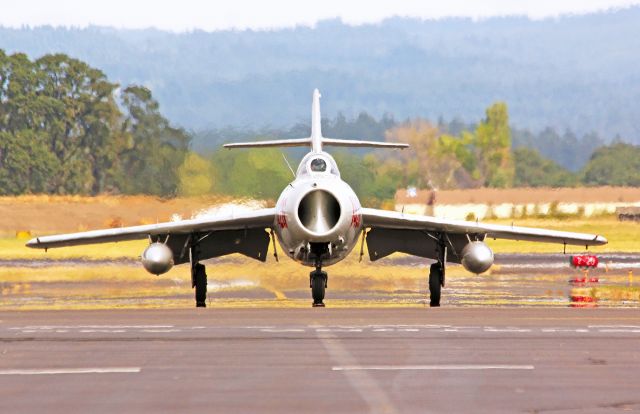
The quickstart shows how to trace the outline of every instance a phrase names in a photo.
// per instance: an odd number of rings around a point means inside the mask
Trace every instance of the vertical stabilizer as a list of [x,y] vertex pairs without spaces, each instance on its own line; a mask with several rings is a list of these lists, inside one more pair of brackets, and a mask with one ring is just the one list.
[[321,122],[320,103],[320,99],[321,95],[318,89],[315,89],[313,93],[312,110],[311,140],[313,152],[322,152],[322,141]]

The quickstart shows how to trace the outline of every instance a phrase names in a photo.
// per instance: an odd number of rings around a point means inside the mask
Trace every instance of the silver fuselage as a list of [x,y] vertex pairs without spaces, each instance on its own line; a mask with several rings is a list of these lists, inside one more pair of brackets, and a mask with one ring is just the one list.
[[305,265],[312,266],[316,265],[316,259],[312,253],[312,244],[322,244],[328,250],[322,261],[323,266],[334,264],[345,258],[357,244],[362,225],[361,206],[357,196],[350,186],[340,178],[340,174],[333,158],[324,151],[312,151],[303,158],[298,169],[295,180],[286,187],[277,201],[274,227],[277,233],[279,244],[288,256]]

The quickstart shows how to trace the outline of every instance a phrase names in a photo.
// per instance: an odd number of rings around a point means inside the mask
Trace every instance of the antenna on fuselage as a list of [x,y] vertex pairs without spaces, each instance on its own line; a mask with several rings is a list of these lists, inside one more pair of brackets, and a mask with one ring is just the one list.
[[316,88],[313,93],[312,103],[311,130],[311,134],[309,138],[287,139],[224,144],[224,148],[281,147],[310,146],[312,152],[322,152],[324,146],[357,147],[386,148],[408,148],[409,144],[373,141],[355,140],[323,137],[321,131],[320,92]]
[[295,173],[292,167],[288,161],[284,153],[282,153],[282,156],[285,162],[292,174],[294,178],[296,177]]

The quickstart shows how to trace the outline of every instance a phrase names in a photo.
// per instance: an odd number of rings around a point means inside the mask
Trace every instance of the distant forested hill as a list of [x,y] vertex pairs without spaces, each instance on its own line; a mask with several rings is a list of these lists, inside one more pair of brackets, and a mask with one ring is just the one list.
[[0,29],[0,47],[9,53],[23,51],[34,57],[53,52],[67,53],[104,70],[110,79],[127,84],[143,84],[152,90],[169,119],[191,129],[289,127],[308,118],[312,88],[319,87],[324,94],[323,107],[325,116],[334,118],[339,111],[351,118],[364,110],[379,120],[385,112],[397,119],[420,116],[435,120],[440,116],[450,120],[456,117],[466,121],[480,119],[488,105],[500,99],[508,103],[512,123],[520,128],[540,131],[549,126],[562,133],[567,127],[580,136],[593,131],[609,140],[618,133],[625,141],[640,142],[640,9],[636,7],[619,11],[536,21],[515,17],[482,20],[456,19],[429,21],[400,18],[389,19],[380,24],[352,27],[337,21],[323,21],[317,27],[267,31],[238,31],[171,33],[154,30],[118,30],[106,28],[71,29],[38,28]]

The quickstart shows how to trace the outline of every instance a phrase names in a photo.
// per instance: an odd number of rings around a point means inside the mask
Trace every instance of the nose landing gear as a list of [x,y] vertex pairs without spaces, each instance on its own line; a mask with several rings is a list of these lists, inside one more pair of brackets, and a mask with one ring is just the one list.
[[314,307],[325,307],[325,304],[323,302],[325,295],[325,291],[327,284],[328,277],[327,273],[321,270],[321,266],[317,265],[315,270],[310,273],[310,287],[312,291],[313,304],[311,305]]
[[328,276],[326,272],[322,271],[322,260],[328,258],[330,255],[330,247],[328,243],[310,243],[310,251],[315,263],[315,270],[310,273],[310,287],[312,291],[313,307],[324,307],[325,305],[323,301],[325,296],[325,290],[327,286],[327,282]]

